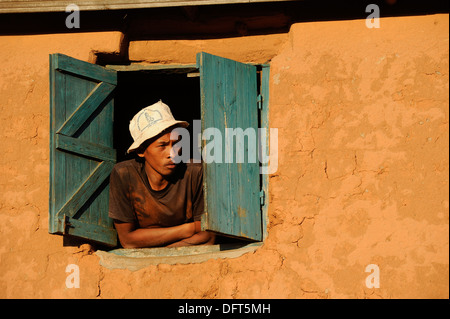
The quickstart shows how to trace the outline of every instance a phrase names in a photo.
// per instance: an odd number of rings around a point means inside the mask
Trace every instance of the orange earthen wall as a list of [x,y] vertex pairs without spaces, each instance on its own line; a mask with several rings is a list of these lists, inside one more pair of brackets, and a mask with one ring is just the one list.
[[[129,59],[163,63],[195,63],[195,53],[204,51],[245,62],[271,62],[270,97],[270,126],[279,128],[279,170],[270,176],[268,240],[257,251],[235,259],[210,260],[200,264],[150,266],[137,271],[107,269],[99,265],[99,258],[88,243],[79,247],[63,246],[62,236],[48,234],[49,122],[48,54],[58,52],[93,62],[93,52],[118,52],[123,34],[116,32],[0,37],[0,125],[2,129],[0,148],[0,297],[5,298],[434,298],[449,298],[449,236],[448,129],[449,95],[448,15],[381,18],[381,29],[367,29],[364,20],[300,23],[292,25],[290,33],[209,40],[147,41],[130,42]],[[80,267],[80,288],[66,289],[66,266],[73,262]],[[374,263],[380,268],[380,288],[367,288],[365,267]]]

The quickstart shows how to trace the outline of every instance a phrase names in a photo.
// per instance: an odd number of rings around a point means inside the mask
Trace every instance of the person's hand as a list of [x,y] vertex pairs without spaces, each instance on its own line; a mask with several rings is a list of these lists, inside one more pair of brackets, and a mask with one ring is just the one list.
[[201,221],[196,221],[194,222],[195,228],[195,233],[197,233],[201,232]]
[[201,232],[201,222],[199,221],[194,221],[196,222],[192,222],[184,224],[183,225],[184,229],[184,233],[183,237],[185,238],[189,238],[198,233]]
[[188,238],[181,240],[185,243],[189,245],[198,245],[205,244],[209,243],[214,235],[215,234],[205,231],[201,231]]
[[[196,233],[190,237],[176,242],[166,246],[167,247],[179,247],[197,245],[213,245],[215,241],[215,234],[207,231],[201,231],[197,233]],[[190,223],[188,224],[192,224],[194,223]]]

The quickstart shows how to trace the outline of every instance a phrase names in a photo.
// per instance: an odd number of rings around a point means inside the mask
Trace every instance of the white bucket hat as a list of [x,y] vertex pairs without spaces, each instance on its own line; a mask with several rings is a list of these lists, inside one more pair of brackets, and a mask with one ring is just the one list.
[[161,100],[158,102],[144,108],[136,114],[130,122],[129,129],[134,142],[127,151],[127,154],[139,148],[143,142],[158,135],[166,129],[174,125],[179,125],[183,127],[188,127],[189,123],[185,121],[179,121],[175,120],[168,105],[164,104]]

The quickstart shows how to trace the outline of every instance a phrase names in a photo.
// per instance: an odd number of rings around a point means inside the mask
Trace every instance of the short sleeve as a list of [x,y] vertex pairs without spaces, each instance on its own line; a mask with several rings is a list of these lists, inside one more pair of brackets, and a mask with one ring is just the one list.
[[117,166],[115,166],[112,171],[110,177],[110,185],[109,208],[109,217],[113,219],[121,221],[126,223],[130,223],[135,222],[136,218],[129,198],[127,182],[130,179],[126,178],[127,169],[123,169],[122,171],[126,171],[121,174],[117,171]]

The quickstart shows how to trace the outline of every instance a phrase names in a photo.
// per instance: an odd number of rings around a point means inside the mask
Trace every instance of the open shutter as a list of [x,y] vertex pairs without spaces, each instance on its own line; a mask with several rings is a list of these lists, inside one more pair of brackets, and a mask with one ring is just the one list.
[[49,232],[71,235],[96,241],[114,247],[117,243],[117,234],[113,226],[113,222],[108,216],[109,194],[109,176],[117,157],[113,146],[113,103],[112,94],[117,84],[117,72],[60,54],[51,54],[50,59],[50,204]]
[[[208,128],[214,128],[220,132],[222,141],[202,140],[203,152],[209,143],[214,143],[214,152],[222,150],[221,161],[210,161],[204,157],[205,205],[205,212],[202,222],[202,228],[231,236],[257,240],[262,240],[261,212],[259,196],[260,190],[259,164],[257,155],[258,131],[257,74],[256,67],[202,52],[197,55],[197,66],[200,70],[202,133]],[[254,133],[254,138],[245,139],[244,162],[239,163],[236,157],[243,144],[236,145],[237,139],[233,139],[233,147],[228,143],[225,128],[241,129],[245,132]],[[252,161],[247,155],[253,152],[256,158]],[[232,151],[233,161],[229,163]]]

